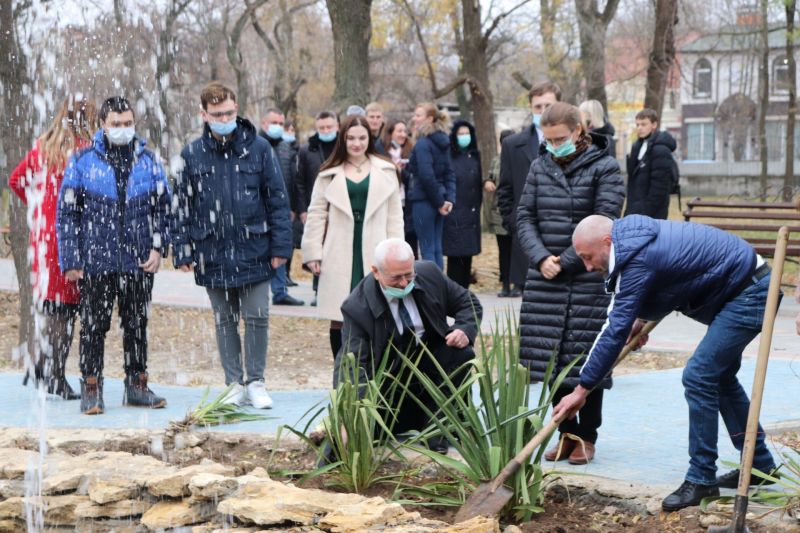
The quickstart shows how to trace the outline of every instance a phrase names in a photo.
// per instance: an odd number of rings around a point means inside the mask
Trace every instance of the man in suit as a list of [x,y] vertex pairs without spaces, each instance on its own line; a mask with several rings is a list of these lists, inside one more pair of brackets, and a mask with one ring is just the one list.
[[544,140],[540,125],[541,116],[548,107],[561,99],[561,88],[550,80],[535,85],[528,94],[532,113],[532,125],[509,137],[502,142],[500,174],[496,195],[503,225],[512,236],[511,264],[509,277],[514,286],[510,294],[514,297],[521,296],[530,261],[522,249],[517,237],[516,220],[516,212],[529,170],[533,162],[539,155],[539,149]]
[[[470,292],[446,277],[434,263],[427,261],[415,261],[412,249],[403,239],[394,238],[383,241],[376,247],[372,276],[366,276],[352,292],[342,305],[343,323],[342,333],[343,345],[334,364],[334,386],[341,380],[340,364],[345,353],[353,353],[356,357],[361,375],[368,378],[391,343],[393,348],[414,358],[425,345],[456,384],[461,383],[467,374],[464,364],[474,358],[473,344],[478,333],[478,322],[482,316],[482,308],[477,298]],[[423,429],[430,423],[428,418],[413,399],[407,395],[397,409],[397,419],[392,429],[394,434]],[[418,367],[435,381],[441,381],[440,374],[431,360],[423,353]],[[432,403],[419,383],[412,379],[408,388],[425,403]],[[396,352],[390,351],[390,369],[399,369],[400,359]],[[429,443],[433,449],[446,452],[448,446],[444,441],[436,444]],[[448,315],[454,319],[453,326],[447,324]]]

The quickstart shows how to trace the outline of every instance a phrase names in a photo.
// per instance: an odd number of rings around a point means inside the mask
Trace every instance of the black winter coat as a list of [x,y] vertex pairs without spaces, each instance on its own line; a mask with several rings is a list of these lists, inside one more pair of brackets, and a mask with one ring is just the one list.
[[233,288],[268,280],[274,273],[269,262],[274,257],[289,258],[292,254],[292,238],[288,197],[276,158],[268,142],[257,135],[254,127],[248,120],[238,117],[237,127],[230,140],[224,144],[213,137],[206,123],[201,137],[191,142],[180,152],[185,165],[176,182],[177,212],[174,217],[173,246],[175,266],[193,265],[197,285],[214,288]]
[[[456,193],[454,206],[451,212],[444,218],[443,241],[443,255],[453,257],[463,257],[479,255],[481,251],[481,222],[482,184],[480,152],[478,151],[474,127],[467,121],[459,120],[454,122],[450,136],[451,142],[451,158],[453,169],[456,179]],[[456,132],[462,126],[469,127],[472,139],[470,146],[464,151],[457,145]]]
[[297,174],[297,157],[298,149],[297,142],[288,143],[279,139],[271,139],[263,129],[259,131],[259,136],[268,141],[277,157],[286,188],[290,201],[290,208],[292,212],[296,213],[296,200],[295,185]]
[[310,137],[307,145],[300,148],[297,158],[297,176],[295,184],[295,206],[297,214],[307,212],[316,179],[318,175],[321,166],[333,150],[336,141],[325,143],[319,140],[319,137],[316,133]]
[[[372,377],[372,368],[377,367],[393,336],[397,334],[397,328],[388,303],[374,275],[367,275],[356,287],[343,303],[341,307],[343,317],[342,336],[343,344],[334,364],[334,388],[337,384],[341,358],[344,353],[354,353],[364,376]],[[434,331],[425,333],[443,338],[456,328],[462,330],[468,338],[470,347],[474,344],[483,312],[481,304],[476,296],[445,276],[435,263],[428,261],[415,261],[416,280],[412,295],[420,313]],[[447,317],[455,319],[452,326],[448,324]]]
[[672,154],[676,148],[676,141],[667,131],[656,131],[648,139],[648,147],[641,161],[638,160],[638,155],[644,140],[640,139],[635,142],[627,159],[627,204],[625,215],[640,214],[659,219],[667,219],[673,178],[678,176],[678,169],[677,164]]
[[[520,314],[520,358],[529,369],[533,381],[541,381],[553,351],[557,353],[556,374],[574,359],[587,354],[606,319],[606,311],[611,297],[605,293],[603,276],[599,273],[586,271],[571,242],[572,233],[579,222],[588,215],[598,214],[617,219],[620,215],[624,199],[624,184],[617,161],[605,154],[606,144],[604,136],[592,135],[593,144],[562,170],[544,149],[533,165],[527,179],[517,213],[519,240],[530,260],[531,267],[528,272]],[[545,280],[537,266],[550,255],[559,257],[562,271],[555,279]],[[581,362],[572,368],[563,385],[572,386],[578,385]],[[607,388],[612,384],[608,378],[602,385]]]
[[520,287],[524,285],[529,264],[528,259],[519,242],[517,231],[517,208],[533,161],[540,155],[540,145],[538,135],[533,125],[518,133],[507,137],[502,144],[501,156],[500,178],[496,193],[499,210],[503,220],[503,226],[510,232],[512,239],[511,263],[509,276],[511,283]]
[[616,142],[614,138],[615,132],[615,128],[610,122],[606,122],[602,127],[591,130],[593,131],[591,132],[606,137],[607,143],[606,154],[616,159]]

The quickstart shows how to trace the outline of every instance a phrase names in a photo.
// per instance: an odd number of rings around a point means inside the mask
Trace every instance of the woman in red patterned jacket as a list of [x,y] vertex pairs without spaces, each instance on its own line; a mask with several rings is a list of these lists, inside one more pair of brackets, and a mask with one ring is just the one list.
[[63,102],[51,125],[9,177],[9,187],[27,204],[30,229],[30,242],[29,255],[34,304],[36,309],[37,346],[33,368],[26,368],[25,385],[32,373],[37,386],[42,385],[49,394],[57,395],[65,399],[78,399],[80,395],[73,391],[65,377],[65,363],[72,340],[73,328],[80,298],[77,283],[68,281],[60,270],[55,225],[58,198],[65,167],[72,153],[90,145],[92,132],[96,126],[96,108],[93,102],[80,95],[70,95]]

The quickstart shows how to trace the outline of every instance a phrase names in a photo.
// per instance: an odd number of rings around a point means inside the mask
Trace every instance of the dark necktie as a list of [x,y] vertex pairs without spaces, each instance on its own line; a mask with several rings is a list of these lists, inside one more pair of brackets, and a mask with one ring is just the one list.
[[404,329],[403,335],[407,332],[414,334],[415,330],[414,325],[412,319],[408,310],[404,304],[403,299],[398,299],[398,312],[400,319],[401,323]]

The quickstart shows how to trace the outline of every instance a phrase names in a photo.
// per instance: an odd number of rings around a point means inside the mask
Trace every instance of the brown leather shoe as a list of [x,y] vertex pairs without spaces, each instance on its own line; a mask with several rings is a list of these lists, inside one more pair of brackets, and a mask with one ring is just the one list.
[[589,463],[593,458],[595,454],[595,446],[593,443],[585,441],[579,441],[575,443],[574,448],[569,456],[568,461],[570,464],[577,465],[584,465]]
[[544,454],[544,458],[548,461],[558,461],[567,459],[573,451],[576,445],[576,441],[562,436],[556,444]]

